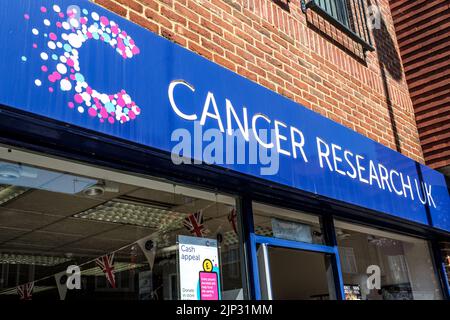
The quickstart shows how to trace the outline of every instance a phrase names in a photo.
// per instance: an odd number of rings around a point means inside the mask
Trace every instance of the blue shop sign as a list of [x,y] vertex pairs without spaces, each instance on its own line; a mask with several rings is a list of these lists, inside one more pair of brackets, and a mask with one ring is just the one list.
[[2,2],[0,13],[0,104],[23,110],[183,156],[186,158],[173,157],[173,161],[200,160],[242,173],[427,225],[427,210],[435,227],[450,231],[450,203],[448,189],[443,175],[279,95],[85,0],[15,0]]

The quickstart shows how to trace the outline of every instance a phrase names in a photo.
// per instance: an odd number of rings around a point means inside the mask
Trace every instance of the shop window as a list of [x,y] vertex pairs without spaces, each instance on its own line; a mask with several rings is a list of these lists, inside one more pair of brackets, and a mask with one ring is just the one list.
[[429,246],[425,240],[396,234],[372,228],[352,224],[340,221],[335,221],[336,233],[339,249],[345,290],[348,299],[379,300],[431,300],[442,299],[441,291],[436,271],[433,264]]
[[[243,295],[237,214],[234,197],[195,189],[165,181],[130,175],[44,157],[27,155],[32,163],[26,164],[0,159],[0,300],[20,298],[38,300],[80,299],[163,300],[179,299],[181,290],[180,279],[192,278],[199,283],[204,279],[216,282],[217,296],[223,299],[242,299]],[[180,268],[180,248],[186,239],[200,245],[205,242],[213,252],[217,252],[217,258],[211,253],[211,266],[203,265],[203,270]],[[67,287],[67,277],[75,273],[67,273],[69,265],[80,269],[80,289]],[[202,258],[197,251],[190,254],[192,259]],[[65,173],[62,168],[77,168]],[[36,166],[37,163],[45,164],[46,168]],[[1,147],[1,155],[8,155]],[[189,296],[194,300],[200,296]]]
[[450,287],[450,242],[445,242],[441,243],[441,255],[443,260],[443,264],[444,266],[447,279],[449,287]]
[[[273,300],[335,300],[334,285],[330,276],[331,272],[331,257],[317,252],[304,251],[278,247],[268,247],[268,271],[260,267],[260,283],[264,283],[264,279],[266,272],[270,272],[271,294]],[[263,292],[261,297],[266,298]],[[259,247],[258,252],[263,249]]]
[[309,243],[318,244],[324,244],[324,240],[319,217],[305,213],[271,206],[259,203],[253,203],[254,222],[255,232],[258,235],[278,238],[282,239]]
[[334,254],[330,252],[332,248],[324,245],[324,238],[319,217],[311,214],[253,202],[253,215],[255,233],[259,236],[255,247],[258,264],[258,272],[260,287],[260,294],[262,299],[289,300],[336,300],[336,275],[334,269]]

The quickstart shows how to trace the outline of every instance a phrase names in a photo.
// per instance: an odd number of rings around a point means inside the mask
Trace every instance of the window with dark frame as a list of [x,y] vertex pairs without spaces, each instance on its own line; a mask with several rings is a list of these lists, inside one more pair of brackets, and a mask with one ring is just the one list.
[[346,26],[349,26],[349,16],[347,11],[347,7],[345,3],[345,0],[316,0],[317,5],[321,8],[328,14],[335,19],[341,23]]
[[340,30],[348,36],[354,41],[360,44],[364,50],[373,51],[373,48],[367,21],[366,6],[364,0],[301,0],[302,10],[306,13],[307,9],[311,9],[335,27]]

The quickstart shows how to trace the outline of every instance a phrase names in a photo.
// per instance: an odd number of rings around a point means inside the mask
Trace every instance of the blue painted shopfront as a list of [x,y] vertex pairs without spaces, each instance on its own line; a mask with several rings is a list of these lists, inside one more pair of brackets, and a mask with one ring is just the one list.
[[[443,175],[234,73],[85,0],[18,0],[5,3],[0,13],[0,110],[6,119],[10,119],[10,110],[17,111],[16,122],[23,114],[24,131],[31,132],[30,118],[48,123],[55,122],[71,125],[77,132],[90,135],[100,148],[105,136],[122,144],[117,150],[125,150],[123,143],[158,151],[165,155],[182,152],[182,156],[212,164],[225,175],[232,172],[237,179],[251,178],[266,186],[281,186],[294,193],[298,191],[324,204],[329,199],[337,203],[354,205],[351,210],[372,212],[390,223],[395,220],[436,232],[447,237],[450,230],[450,202],[447,184]],[[256,235],[253,229],[251,198],[241,195],[243,241],[248,243],[248,270],[253,297],[261,298],[259,271],[256,254],[257,246],[264,245],[322,253],[331,257],[337,299],[344,298],[341,264],[331,215],[321,214],[326,221],[322,224],[328,239],[326,246],[278,239]],[[68,132],[55,133],[56,126],[46,134],[58,145],[64,145]],[[445,279],[445,270],[436,253],[435,264],[441,277]],[[128,155],[115,152],[111,162]],[[442,282],[443,291],[450,292],[447,283]],[[39,140],[46,135],[36,131]]]
[[[213,128],[225,139],[229,130],[239,130],[245,142],[234,146],[231,152],[248,151],[252,143],[275,154],[278,160],[276,174],[262,174],[263,163],[214,163],[219,166],[233,171],[379,212],[450,232],[450,200],[447,186],[443,175],[277,94],[89,2],[82,0],[45,0],[39,1],[17,0],[3,4],[0,16],[0,104],[167,152],[173,151],[180,141],[172,138],[178,133],[189,133],[194,137]],[[264,138],[259,129],[271,130],[274,134]],[[202,156],[193,149],[190,156],[197,159]]]

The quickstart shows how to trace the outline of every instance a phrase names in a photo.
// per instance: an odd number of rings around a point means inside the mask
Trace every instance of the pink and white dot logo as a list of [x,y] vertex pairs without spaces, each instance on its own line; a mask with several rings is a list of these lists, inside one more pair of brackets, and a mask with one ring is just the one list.
[[[33,50],[42,59],[41,73],[39,77],[34,80],[34,84],[39,87],[47,86],[50,94],[57,90],[74,93],[66,106],[81,113],[86,113],[92,117],[98,118],[101,123],[107,122],[111,124],[118,123],[123,124],[136,118],[141,112],[140,108],[127,93],[124,89],[114,94],[103,93],[96,90],[89,85],[80,67],[78,50],[88,41],[92,40],[101,41],[113,48],[123,59],[130,59],[139,54],[140,50],[133,40],[118,24],[104,16],[75,6],[69,6],[65,14],[57,4],[50,8],[42,6],[37,14],[43,17],[42,25],[34,26],[31,31],[35,38],[44,37],[33,43]],[[24,18],[29,21],[31,13],[25,13]],[[44,48],[39,48],[37,42],[46,44]],[[27,59],[24,55],[21,60],[26,61]]]

